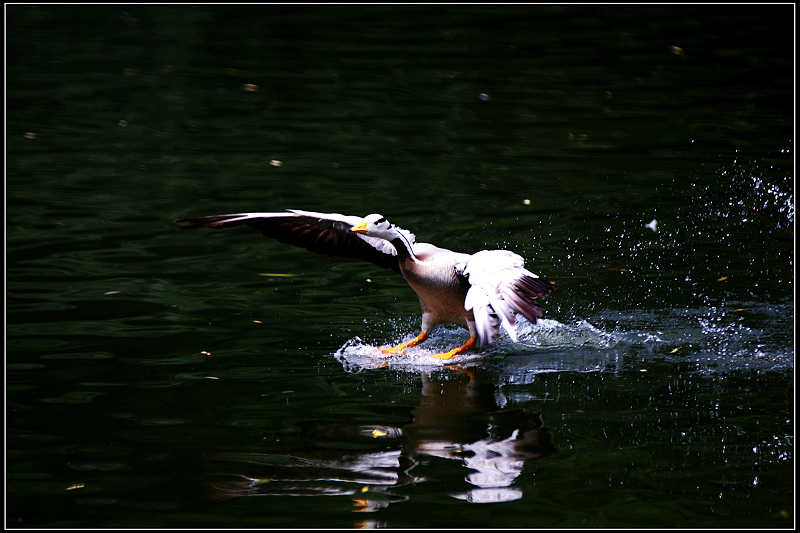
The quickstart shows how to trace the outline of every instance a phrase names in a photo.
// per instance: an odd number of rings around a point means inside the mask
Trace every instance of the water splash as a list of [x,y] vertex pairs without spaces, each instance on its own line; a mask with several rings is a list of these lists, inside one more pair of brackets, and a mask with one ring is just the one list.
[[563,324],[553,319],[541,319],[534,325],[524,319],[519,321],[518,332],[519,341],[515,346],[523,346],[534,349],[604,348],[610,348],[616,345],[620,340],[619,336],[614,334],[603,331],[594,326],[586,320],[579,320],[572,324]]
[[[753,302],[732,302],[727,305],[673,311],[667,324],[684,353],[679,357],[692,362],[703,372],[742,370],[749,369],[759,371],[790,369],[794,366],[794,351],[792,345],[793,326],[792,322],[793,304],[768,304]],[[670,354],[674,360],[676,354]]]
[[[598,211],[597,205],[587,206],[586,216],[605,221],[594,235],[582,225],[578,225],[557,247],[562,252],[550,259],[554,265],[564,264],[569,273],[594,272],[600,287],[585,283],[587,306],[592,310],[600,305],[623,308],[634,305],[643,308],[710,305],[724,297],[760,299],[777,293],[790,294],[793,276],[794,179],[765,157],[764,162],[733,160],[714,171],[711,176],[678,176],[654,189],[654,194],[641,205],[626,211]],[[601,284],[606,280],[614,285],[605,287]],[[716,283],[729,277],[727,284]],[[784,155],[778,155],[783,165]]]
[[[789,302],[776,304],[742,301],[730,301],[723,305],[661,310],[656,312],[604,312],[597,322],[616,324],[615,334],[620,338],[620,344],[646,348],[646,353],[640,349],[636,352],[646,354],[646,360],[662,360],[674,363],[687,363],[696,370],[703,373],[726,372],[745,370],[765,371],[791,369],[794,365],[793,334],[793,304]],[[652,342],[646,340],[647,335],[653,335]]]
[[[775,305],[752,302],[735,302],[724,307],[706,307],[651,311],[605,311],[590,318],[564,323],[551,319],[541,319],[534,325],[520,317],[518,324],[518,342],[502,334],[492,346],[458,355],[449,360],[438,359],[431,356],[464,343],[467,337],[466,330],[454,327],[439,327],[423,344],[407,349],[405,353],[389,356],[380,351],[380,347],[365,342],[359,337],[350,339],[332,355],[348,372],[355,372],[386,367],[404,372],[423,373],[447,367],[477,365],[490,366],[499,371],[506,383],[528,383],[537,374],[545,372],[606,372],[639,371],[642,367],[657,362],[687,363],[698,372],[725,372],[743,370],[769,371],[793,368],[792,325],[793,307],[791,303]],[[410,333],[402,341],[409,341],[414,335]],[[760,327],[751,326],[749,322],[759,323]]]
[[[453,365],[471,364],[511,356],[520,357],[533,354],[540,359],[539,371],[549,371],[562,370],[569,367],[575,370],[597,370],[598,364],[570,366],[563,363],[566,354],[580,352],[581,357],[590,351],[606,350],[618,344],[621,338],[618,334],[602,331],[584,319],[571,324],[563,324],[553,319],[541,319],[534,325],[520,317],[517,324],[518,341],[514,342],[505,334],[501,335],[493,345],[478,351],[470,351],[446,360],[434,358],[433,354],[449,350],[464,343],[467,337],[466,330],[454,327],[438,327],[423,344],[406,349],[405,353],[391,356],[383,353],[380,347],[365,343],[359,336],[349,340],[333,354],[346,370],[357,373],[363,370],[388,367],[413,372],[425,372]],[[409,341],[414,336],[410,333],[401,342]]]

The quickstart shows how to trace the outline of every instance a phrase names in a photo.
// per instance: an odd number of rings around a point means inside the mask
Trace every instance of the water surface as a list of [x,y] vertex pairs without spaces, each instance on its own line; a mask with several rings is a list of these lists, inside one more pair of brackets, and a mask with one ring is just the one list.
[[[793,6],[12,6],[7,7],[6,424],[7,527],[450,527],[791,527],[794,523],[794,289]],[[401,357],[383,358],[377,347],[411,339],[421,325],[416,297],[401,278],[370,264],[333,260],[267,240],[249,229],[185,232],[174,224],[179,217],[286,208],[385,215],[423,240],[464,252],[503,247],[524,256],[529,269],[558,283],[537,325],[520,321],[518,342],[502,336],[495,346],[442,362],[428,354],[464,343],[467,332],[447,326]]]

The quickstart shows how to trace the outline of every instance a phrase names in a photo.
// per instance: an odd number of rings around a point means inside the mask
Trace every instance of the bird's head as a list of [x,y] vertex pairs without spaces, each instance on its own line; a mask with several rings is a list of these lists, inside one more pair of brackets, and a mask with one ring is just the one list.
[[383,215],[377,214],[370,214],[363,219],[360,223],[352,227],[351,231],[373,237],[377,237],[387,240],[392,240],[395,236],[392,225]]

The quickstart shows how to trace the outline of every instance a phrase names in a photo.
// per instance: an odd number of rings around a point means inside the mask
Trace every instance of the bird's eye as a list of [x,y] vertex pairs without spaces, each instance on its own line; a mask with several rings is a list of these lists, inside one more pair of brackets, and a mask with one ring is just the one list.
[[384,217],[382,217],[375,222],[377,224],[381,224],[387,221],[388,220]]

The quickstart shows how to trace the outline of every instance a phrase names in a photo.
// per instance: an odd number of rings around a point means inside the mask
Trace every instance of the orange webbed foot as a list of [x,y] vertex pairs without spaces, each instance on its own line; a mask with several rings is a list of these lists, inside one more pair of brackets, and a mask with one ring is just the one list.
[[471,337],[465,344],[447,352],[432,354],[432,357],[439,359],[448,360],[456,355],[464,352],[468,350],[473,347],[476,341],[475,337]]
[[412,347],[422,342],[427,338],[427,334],[423,331],[416,337],[410,341],[391,348],[380,348],[381,352],[385,354],[391,354],[404,353],[406,348]]
[[405,351],[406,346],[403,344],[390,348],[380,348],[380,351],[384,354],[391,354],[404,353]]

